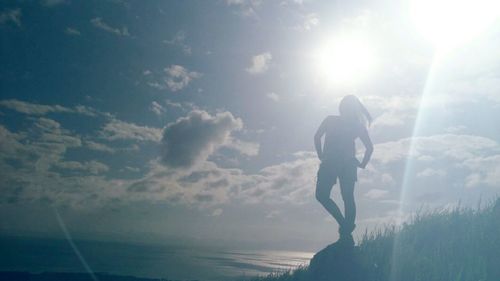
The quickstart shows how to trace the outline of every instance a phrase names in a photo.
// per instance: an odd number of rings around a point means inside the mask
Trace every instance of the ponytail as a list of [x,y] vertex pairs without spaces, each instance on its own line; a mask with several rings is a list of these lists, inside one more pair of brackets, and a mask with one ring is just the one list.
[[366,108],[361,102],[359,99],[357,99],[360,111],[364,115],[368,122],[368,126],[370,126],[373,120],[370,114]]

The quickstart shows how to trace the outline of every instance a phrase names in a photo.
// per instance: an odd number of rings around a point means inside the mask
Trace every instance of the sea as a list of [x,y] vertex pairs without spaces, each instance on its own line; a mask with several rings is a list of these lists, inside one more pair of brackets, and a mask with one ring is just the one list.
[[314,253],[309,252],[291,251],[251,250],[225,250],[203,247],[175,246],[94,241],[68,241],[59,239],[2,237],[0,241],[0,271],[26,271],[35,273],[46,272],[97,272],[118,275],[175,280],[189,280],[212,281],[247,280],[251,278],[294,269],[302,265],[307,265]]

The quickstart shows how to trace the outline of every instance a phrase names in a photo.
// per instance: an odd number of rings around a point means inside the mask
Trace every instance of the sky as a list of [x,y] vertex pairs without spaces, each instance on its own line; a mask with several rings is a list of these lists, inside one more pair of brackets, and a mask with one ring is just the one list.
[[[406,221],[417,211],[484,205],[498,196],[500,187],[500,28],[497,5],[494,1],[329,1],[311,0],[127,1],[91,1],[49,0],[41,1],[3,1],[0,5],[0,235],[64,238],[64,228],[75,238],[84,239],[259,249],[317,250],[337,239],[337,225],[313,196],[319,161],[314,151],[313,136],[324,117],[337,113],[338,101],[347,94],[357,94],[375,119],[368,129],[376,149],[366,170],[359,170],[355,193],[358,212],[355,238],[388,224]],[[335,201],[342,205],[337,185],[331,193]],[[358,158],[362,158],[363,146],[357,142]]]

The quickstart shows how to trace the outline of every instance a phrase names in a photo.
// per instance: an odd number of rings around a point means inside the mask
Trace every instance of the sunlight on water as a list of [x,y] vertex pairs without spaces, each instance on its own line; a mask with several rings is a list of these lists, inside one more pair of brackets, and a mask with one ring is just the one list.
[[[220,280],[233,280],[238,277],[264,276],[272,272],[293,269],[300,265],[307,264],[314,253],[285,251],[234,251],[199,248],[186,248],[174,246],[129,244],[112,242],[101,242],[72,240],[75,245],[69,245],[67,241],[59,239],[35,239],[12,238],[0,240],[0,245],[10,254],[8,258],[0,256],[0,270],[11,270],[37,272],[86,272],[90,268],[95,272],[104,272],[115,275],[130,275],[138,277],[161,278],[180,280],[199,280],[203,281]],[[83,267],[80,259],[75,254],[72,247],[78,247],[80,255],[86,259],[87,265]],[[28,255],[31,259],[25,259]]]
[[293,269],[301,265],[308,264],[314,253],[303,252],[281,251],[246,251],[244,252],[214,252],[198,256],[199,258],[214,262],[214,266],[218,267],[223,272],[229,276],[241,276],[264,275],[272,272]]

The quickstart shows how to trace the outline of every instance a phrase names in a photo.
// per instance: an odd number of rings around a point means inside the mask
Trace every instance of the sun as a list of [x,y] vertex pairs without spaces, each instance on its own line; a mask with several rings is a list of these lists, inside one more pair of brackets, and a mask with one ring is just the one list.
[[363,79],[372,71],[375,61],[375,56],[371,45],[367,41],[359,37],[345,36],[332,39],[323,43],[314,53],[315,75],[329,85],[344,84],[351,84],[356,83]]
[[410,6],[411,17],[417,29],[424,37],[432,42],[437,48],[446,49],[451,48],[464,43],[472,39],[486,29],[500,14],[500,1],[496,0],[412,0]]

